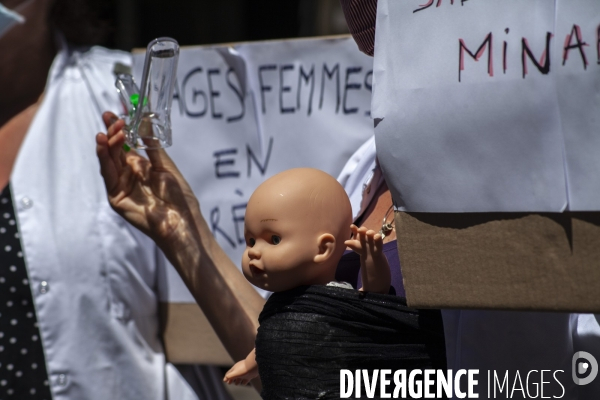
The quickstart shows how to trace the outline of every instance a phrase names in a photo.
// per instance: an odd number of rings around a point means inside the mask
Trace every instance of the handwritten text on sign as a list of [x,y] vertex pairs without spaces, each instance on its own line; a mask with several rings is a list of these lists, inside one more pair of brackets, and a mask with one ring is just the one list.
[[[553,46],[554,33],[550,31],[545,32],[543,51],[539,55],[535,55],[526,37],[511,37],[509,25],[501,32],[488,32],[480,43],[472,43],[470,48],[465,42],[463,38],[458,38],[458,81],[461,82],[461,74],[465,69],[465,55],[478,62],[483,55],[487,65],[487,72],[490,77],[494,77],[494,46],[501,46],[502,51],[501,60],[502,73],[506,74],[509,64],[507,57],[509,45],[520,47],[520,57],[518,65],[524,79],[528,73],[528,64],[532,65],[543,75],[550,73],[552,60],[551,53]],[[575,51],[581,60],[580,66],[586,71],[589,64],[586,49],[593,53],[597,64],[600,64],[600,25],[588,27],[588,32],[583,33],[580,25],[575,23],[570,26],[570,31],[563,35],[557,32],[559,38],[564,37],[564,43],[562,43],[561,64],[565,66],[571,52]],[[431,0],[413,10],[413,13],[429,9],[435,4],[435,8],[442,6],[442,0]],[[470,2],[466,0],[456,1],[457,5],[468,7]],[[446,5],[455,6],[455,0],[450,0]]]
[[[246,204],[254,189],[267,178],[286,169],[304,166],[318,168],[336,176],[352,153],[373,134],[370,113],[370,100],[372,85],[372,59],[359,52],[351,38],[333,40],[309,40],[243,44],[233,47],[186,48],[181,51],[172,111],[173,145],[168,151],[198,197],[202,211],[215,238],[235,264],[239,265],[245,245],[243,225]],[[176,276],[172,273],[169,277],[173,289],[169,291],[170,301],[193,301]],[[136,62],[136,70],[140,69],[141,63]]]
[[[323,109],[326,101],[332,101],[335,113],[352,114],[359,112],[361,101],[353,98],[356,90],[372,90],[372,69],[364,69],[361,65],[345,66],[338,63],[333,64],[323,63],[319,65],[272,64],[260,65],[258,69],[260,108],[262,113],[277,112],[284,114],[303,112],[308,116]],[[233,68],[205,68],[197,65],[185,73],[181,82],[174,91],[174,100],[180,114],[192,118],[209,117],[215,119],[222,119],[229,123],[241,120],[246,113],[245,98]],[[275,96],[279,102],[276,110],[267,110],[266,96]],[[224,96],[233,96],[238,106],[230,100],[225,100]],[[356,94],[357,98],[362,98],[365,94]],[[368,109],[364,112],[369,115]]]
[[376,127],[379,159],[386,171],[404,171],[402,176],[385,175],[393,191],[407,209],[414,211],[529,211],[600,210],[600,184],[596,178],[600,172],[600,160],[592,154],[600,152],[600,139],[593,135],[599,100],[593,89],[600,84],[600,2],[592,0],[525,0],[415,1],[397,2],[385,0],[379,6],[377,48],[375,63],[374,117],[385,119]]

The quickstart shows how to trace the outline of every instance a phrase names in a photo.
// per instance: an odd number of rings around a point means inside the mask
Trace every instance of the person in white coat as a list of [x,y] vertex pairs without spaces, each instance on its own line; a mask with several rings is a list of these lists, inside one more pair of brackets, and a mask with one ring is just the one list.
[[100,25],[85,16],[101,3],[54,0],[3,0],[1,4],[0,73],[0,398],[72,400],[91,399],[197,400],[197,396],[173,366],[167,363],[160,337],[157,307],[165,264],[157,247],[113,212],[105,201],[105,191],[93,153],[95,132],[105,129],[98,110],[119,110],[112,72],[115,63],[130,64],[130,54],[101,48],[73,48],[65,39],[83,44],[95,42]]

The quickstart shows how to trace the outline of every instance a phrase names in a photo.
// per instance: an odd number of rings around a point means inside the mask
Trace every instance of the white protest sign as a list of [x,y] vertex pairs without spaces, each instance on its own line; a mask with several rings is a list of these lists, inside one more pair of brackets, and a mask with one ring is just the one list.
[[[351,37],[334,39],[314,39],[241,44],[231,47],[226,46],[186,48],[181,50],[172,110],[173,146],[167,150],[191,185],[200,202],[202,212],[216,239],[236,265],[240,266],[242,254],[245,247],[243,221],[246,204],[254,189],[267,178],[286,169],[297,167],[315,167],[337,177],[350,155],[373,134],[370,112],[372,59],[359,52]],[[194,302],[174,270],[169,268],[169,291],[162,300],[174,302]],[[139,80],[143,55],[135,55],[135,69]]]
[[572,210],[600,210],[600,183],[593,177],[600,173],[600,158],[592,156],[600,151],[600,139],[596,134],[594,110],[599,110],[597,90],[600,80],[597,69],[598,25],[600,21],[600,2],[589,0],[566,1],[524,0],[417,0],[395,1],[379,0],[374,69],[373,117],[378,121],[376,132],[378,156],[394,198],[405,210],[431,212],[538,211],[561,212],[568,206]]
[[264,133],[275,133],[286,138],[282,143],[281,151],[274,154],[274,160],[286,168],[301,166],[313,166],[329,173],[336,177],[348,159],[360,145],[374,133],[370,116],[370,97],[372,81],[372,59],[359,52],[353,40],[349,38],[341,41],[337,39],[325,40],[303,40],[280,42],[275,50],[271,42],[242,45],[237,49],[244,56],[249,74],[249,84],[255,100],[258,125]]
[[566,149],[566,171],[569,194],[569,209],[575,211],[596,211],[600,210],[600,72],[600,2],[595,0],[557,0],[556,38],[553,62],[557,76],[557,90],[561,112],[561,119]]

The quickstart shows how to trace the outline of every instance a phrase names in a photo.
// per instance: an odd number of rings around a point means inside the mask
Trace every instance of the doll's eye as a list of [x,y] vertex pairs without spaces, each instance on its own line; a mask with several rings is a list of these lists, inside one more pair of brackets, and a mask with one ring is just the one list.
[[279,236],[275,235],[274,234],[271,238],[272,243],[275,245],[279,244],[281,240],[281,238]]
[[252,247],[255,245],[255,240],[254,238],[250,238],[248,241],[249,246]]

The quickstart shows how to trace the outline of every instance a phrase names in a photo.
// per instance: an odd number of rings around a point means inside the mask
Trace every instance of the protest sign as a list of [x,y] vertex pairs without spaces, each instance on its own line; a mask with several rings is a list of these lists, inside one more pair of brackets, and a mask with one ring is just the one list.
[[530,310],[599,311],[600,304],[594,295],[600,281],[600,250],[598,213],[583,211],[600,211],[600,137],[597,133],[600,78],[600,3],[592,0],[503,0],[430,0],[378,1],[372,111],[376,126],[377,153],[398,210],[396,216],[398,243],[408,304],[419,307],[526,309]]
[[557,89],[565,147],[565,160],[568,189],[569,209],[573,211],[600,211],[600,182],[598,178],[600,171],[600,143],[598,110],[600,110],[600,99],[599,95],[600,81],[600,2],[584,0],[566,1],[557,1],[556,38],[553,62],[556,72]]
[[[256,187],[270,176],[287,169],[297,167],[312,167],[320,169],[336,177],[351,154],[374,133],[370,113],[372,59],[359,52],[351,37],[343,37],[246,43],[222,46],[188,47],[181,50],[172,110],[173,144],[167,151],[191,186],[199,200],[202,212],[218,242],[236,265],[240,266],[245,244],[243,227],[246,203]],[[166,319],[167,353],[171,361],[226,363],[229,357],[211,354],[206,345],[200,349],[182,329],[173,328],[184,319],[190,331],[198,330],[204,332],[206,323],[197,307],[190,307],[195,301],[173,268],[169,268],[166,287],[162,295],[163,312]],[[135,75],[139,82],[144,54],[138,54],[134,57]]]
[[600,183],[596,178],[600,172],[600,139],[596,132],[596,111],[600,105],[596,90],[600,85],[598,39],[598,27],[600,23],[600,3],[592,0],[559,1],[529,0],[427,1],[416,0],[399,2],[382,1],[379,5],[374,73],[373,116],[381,120],[376,129],[378,156],[393,194],[403,210],[425,212],[450,212],[525,211],[551,212],[600,210]]

